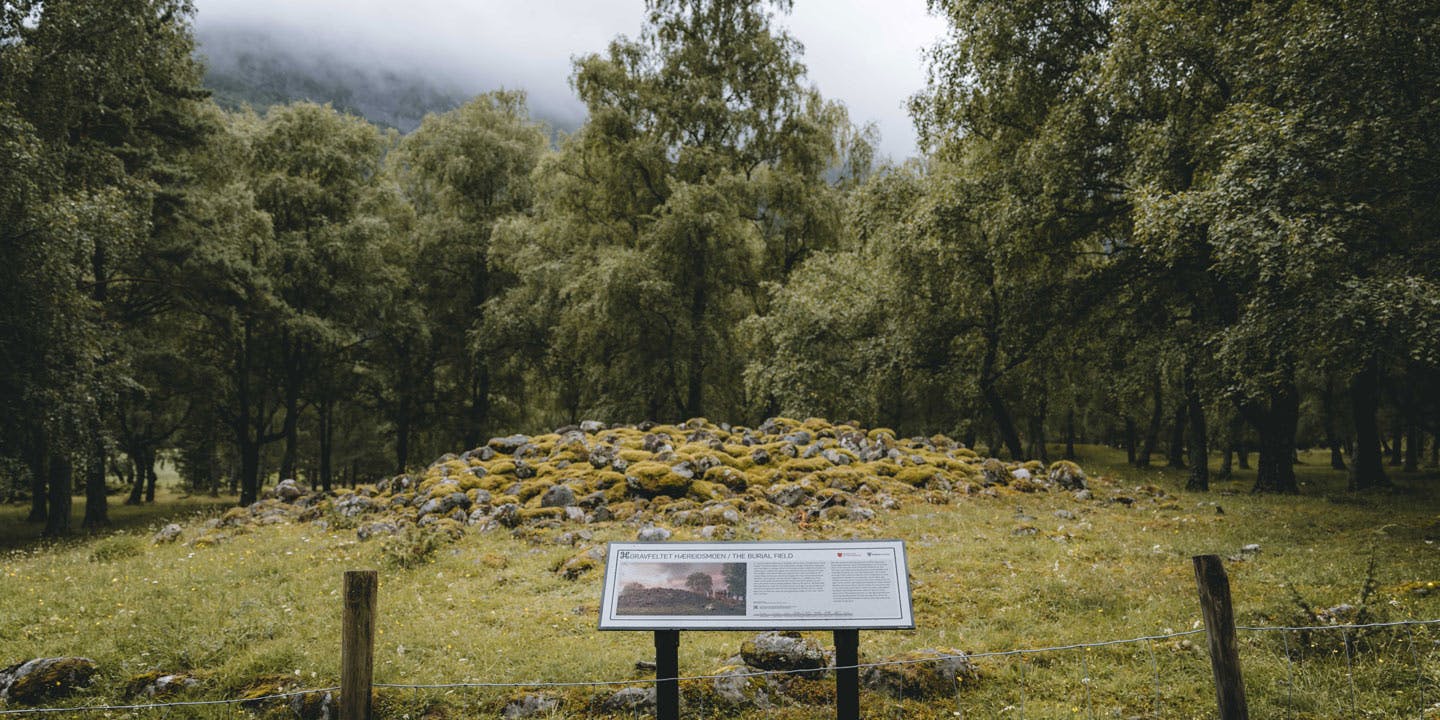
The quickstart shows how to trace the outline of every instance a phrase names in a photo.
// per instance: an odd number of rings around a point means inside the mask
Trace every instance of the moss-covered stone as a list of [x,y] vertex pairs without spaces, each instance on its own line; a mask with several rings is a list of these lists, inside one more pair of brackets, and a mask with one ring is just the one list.
[[693,480],[688,492],[688,496],[702,502],[710,500],[721,499],[726,496],[726,488],[724,485],[702,480]]
[[654,497],[663,496],[675,498],[684,496],[690,489],[693,480],[674,473],[668,465],[656,462],[641,462],[630,466],[626,472],[626,481],[632,492],[643,497]]
[[895,698],[925,699],[940,697],[950,697],[979,681],[981,674],[965,653],[952,649],[922,649],[886,659],[882,663],[861,669],[862,684],[870,690]]
[[748,487],[749,483],[748,475],[730,466],[711,467],[702,478],[707,482],[721,485],[733,491],[743,491]]
[[81,657],[50,657],[35,659],[0,670],[0,700],[10,703],[32,705],[51,699],[67,696],[79,689],[88,686],[98,669],[93,659]]
[[524,507],[519,510],[518,517],[522,523],[528,523],[548,519],[563,519],[565,516],[565,509],[557,507]]
[[895,474],[894,479],[911,487],[924,487],[940,474],[938,470],[932,466],[912,466],[902,468]]

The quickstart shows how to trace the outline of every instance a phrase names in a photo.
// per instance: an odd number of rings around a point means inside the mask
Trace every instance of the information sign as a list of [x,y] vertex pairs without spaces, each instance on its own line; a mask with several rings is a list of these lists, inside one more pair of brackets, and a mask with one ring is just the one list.
[[706,630],[907,629],[914,628],[903,540],[750,543],[613,543],[609,545],[599,627],[603,630]]

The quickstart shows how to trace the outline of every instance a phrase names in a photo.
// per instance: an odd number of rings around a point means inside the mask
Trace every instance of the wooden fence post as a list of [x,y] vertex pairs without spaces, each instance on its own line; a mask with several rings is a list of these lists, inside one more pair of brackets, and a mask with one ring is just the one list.
[[370,720],[372,716],[371,700],[372,691],[375,614],[378,577],[376,570],[348,571],[344,573],[344,607],[342,621],[341,685],[339,703],[339,720]]
[[1215,683],[1220,720],[1248,720],[1248,710],[1238,656],[1238,651],[1228,578],[1219,557],[1215,555],[1193,556],[1193,561]]

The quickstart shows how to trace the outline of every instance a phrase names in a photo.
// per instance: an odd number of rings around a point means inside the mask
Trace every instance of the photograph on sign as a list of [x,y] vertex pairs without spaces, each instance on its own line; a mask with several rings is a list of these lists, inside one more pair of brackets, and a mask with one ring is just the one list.
[[900,629],[913,627],[903,541],[886,540],[761,543],[612,543],[609,547],[599,629]]
[[616,614],[623,616],[679,615],[684,616],[743,616],[745,612],[746,563],[668,563],[628,563],[622,567],[618,580],[620,589],[616,604]]

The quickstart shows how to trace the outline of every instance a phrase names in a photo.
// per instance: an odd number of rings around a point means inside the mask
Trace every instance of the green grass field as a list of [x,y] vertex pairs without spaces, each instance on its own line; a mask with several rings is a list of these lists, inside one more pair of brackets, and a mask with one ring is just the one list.
[[[17,525],[24,508],[4,508],[5,553],[0,561],[0,666],[40,656],[77,654],[94,658],[102,669],[94,688],[66,701],[77,705],[123,702],[126,681],[145,672],[192,672],[203,682],[182,699],[230,698],[288,681],[306,687],[331,686],[338,680],[341,575],[347,569],[381,569],[375,681],[396,684],[573,682],[643,680],[634,664],[654,657],[647,633],[596,631],[601,572],[567,580],[553,570],[578,550],[555,542],[569,527],[529,533],[473,532],[406,569],[389,560],[384,543],[308,524],[263,526],[214,546],[150,545],[149,534],[164,520],[206,511],[206,502],[167,499],[156,508],[115,508],[119,529],[108,535],[52,545],[23,544]],[[1368,578],[1374,586],[1364,608],[1375,620],[1440,619],[1440,508],[1436,474],[1394,475],[1396,491],[1354,496],[1320,455],[1302,457],[1299,497],[1251,496],[1248,471],[1202,495],[1183,492],[1183,471],[1127,468],[1116,451],[1086,447],[1081,458],[1100,500],[1122,496],[1135,502],[1077,501],[1067,492],[961,497],[941,506],[914,502],[862,524],[798,527],[786,521],[740,529],[739,540],[880,537],[907,541],[917,627],[914,631],[861,633],[862,663],[927,648],[997,653],[1178,633],[1201,627],[1191,556],[1212,553],[1227,556],[1237,622],[1243,626],[1281,626],[1314,621],[1301,612],[1360,603]],[[867,717],[944,718],[1204,718],[1216,715],[1204,634],[1108,646],[979,657],[980,677],[939,698],[899,701],[868,693],[861,701]],[[1420,625],[1358,633],[1241,631],[1241,656],[1253,718],[1440,717],[1440,626]],[[384,717],[494,717],[517,689],[381,689]],[[703,675],[722,667],[748,633],[684,633],[680,651],[681,675]],[[556,690],[566,701],[557,717],[585,717],[591,700],[615,689],[575,687]],[[237,707],[139,712],[115,717],[252,716]],[[833,718],[833,707],[800,705],[752,713],[753,717]],[[594,543],[634,539],[636,527],[604,522],[587,527]],[[686,717],[725,716],[719,708],[691,702]],[[682,527],[675,540],[695,538]],[[1243,545],[1261,548],[1240,558]]]

